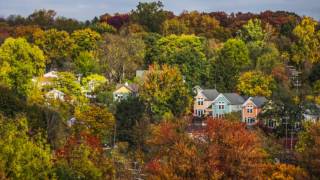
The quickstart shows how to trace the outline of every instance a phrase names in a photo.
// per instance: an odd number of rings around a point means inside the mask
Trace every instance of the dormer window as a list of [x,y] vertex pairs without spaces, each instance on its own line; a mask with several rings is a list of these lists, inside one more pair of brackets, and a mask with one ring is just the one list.
[[204,99],[202,98],[198,98],[197,101],[198,105],[203,105],[204,103]]

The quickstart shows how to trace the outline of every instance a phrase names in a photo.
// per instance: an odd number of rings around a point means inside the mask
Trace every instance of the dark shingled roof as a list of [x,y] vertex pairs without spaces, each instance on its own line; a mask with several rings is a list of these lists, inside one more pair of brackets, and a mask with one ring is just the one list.
[[257,97],[252,97],[253,104],[254,103],[257,107],[261,107],[263,105],[267,102],[267,99],[265,97],[259,96],[255,96]]
[[243,97],[236,93],[223,93],[224,96],[230,101],[231,105],[242,105],[244,102],[245,101]]
[[219,92],[215,89],[204,89],[202,92],[204,96],[210,100],[211,101],[213,101],[219,94]]

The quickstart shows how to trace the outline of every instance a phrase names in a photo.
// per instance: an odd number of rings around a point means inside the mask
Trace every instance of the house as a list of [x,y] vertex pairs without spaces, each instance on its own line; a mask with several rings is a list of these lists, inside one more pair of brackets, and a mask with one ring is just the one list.
[[130,84],[126,83],[125,84],[121,84],[117,85],[116,89],[113,93],[113,100],[116,101],[120,101],[124,99],[127,99],[129,95],[130,96],[137,96],[138,92],[138,85],[134,84]]
[[64,96],[66,95],[62,92],[58,90],[54,89],[50,91],[45,94],[45,97],[49,99],[52,99],[64,101]]
[[242,108],[242,104],[244,103],[244,98],[239,95],[236,93],[221,93],[213,100],[212,107],[212,113],[214,118],[221,118],[225,116],[225,114],[231,113],[234,112],[240,112]]
[[194,98],[194,105],[193,107],[194,111],[193,115],[197,117],[210,116],[212,115],[212,108],[210,108],[212,104],[214,99],[219,95],[219,92],[215,89],[202,89],[201,87],[197,86],[194,89],[196,95]]
[[267,102],[267,99],[265,97],[257,96],[255,97],[250,97],[243,103],[242,108],[242,122],[244,122],[248,125],[254,125],[258,122],[258,118],[257,120],[259,114],[262,110],[262,106]]
[[38,85],[40,88],[47,85],[51,85],[52,84],[52,80],[58,78],[58,73],[55,71],[51,71],[45,74],[41,77],[36,77],[32,78],[32,82],[36,85]]
[[314,122],[320,121],[320,106],[315,104],[309,103],[308,105],[307,103],[304,111],[303,114],[302,114],[305,121],[309,121]]

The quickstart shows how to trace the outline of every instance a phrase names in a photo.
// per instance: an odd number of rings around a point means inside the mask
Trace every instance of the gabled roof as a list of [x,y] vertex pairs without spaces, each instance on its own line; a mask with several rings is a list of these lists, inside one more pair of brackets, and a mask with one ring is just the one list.
[[257,96],[252,98],[252,102],[258,107],[262,107],[267,101],[267,99],[265,97],[261,96]]
[[209,100],[212,101],[218,97],[219,93],[216,89],[205,89],[200,92]]
[[246,106],[247,102],[250,100],[255,106],[260,108],[261,107],[267,102],[267,99],[265,97],[261,96],[257,96],[253,97],[249,97],[243,104],[243,106]]
[[240,105],[244,103],[244,98],[238,94],[236,93],[223,93],[224,96],[229,100],[231,105]]
[[136,84],[131,83],[133,84],[124,83],[126,84],[119,84],[116,86],[116,90],[114,91],[116,91],[122,87],[125,87],[131,91],[131,92],[136,93],[138,92],[138,85]]

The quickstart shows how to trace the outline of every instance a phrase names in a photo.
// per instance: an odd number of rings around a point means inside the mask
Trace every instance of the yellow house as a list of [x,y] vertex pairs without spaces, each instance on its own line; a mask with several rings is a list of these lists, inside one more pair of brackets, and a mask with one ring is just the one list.
[[124,83],[126,84],[121,84],[117,85],[116,89],[113,93],[113,100],[116,101],[120,101],[124,99],[127,99],[129,95],[130,96],[136,96],[138,92],[138,86],[136,84],[132,84]]

